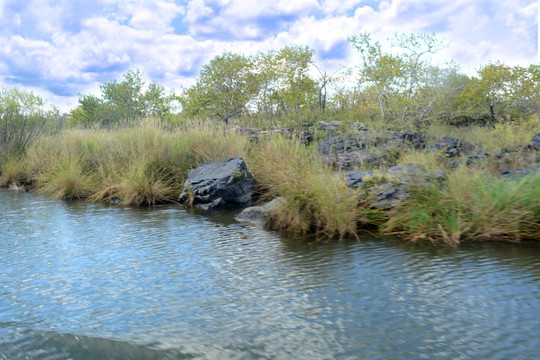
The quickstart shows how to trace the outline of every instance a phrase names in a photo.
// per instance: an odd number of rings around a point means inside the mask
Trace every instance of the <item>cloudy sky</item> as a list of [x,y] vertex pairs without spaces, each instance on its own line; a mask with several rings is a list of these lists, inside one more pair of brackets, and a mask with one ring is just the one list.
[[77,93],[98,93],[99,84],[121,76],[128,68],[137,67],[143,71],[147,79],[156,81],[177,91],[193,83],[202,65],[225,50],[249,54],[290,45],[308,45],[315,49],[319,65],[329,70],[354,63],[354,51],[347,42],[348,37],[366,31],[383,40],[396,32],[434,32],[447,42],[444,56],[455,59],[464,69],[472,69],[492,61],[500,60],[510,65],[538,63],[538,0],[250,0],[0,0],[0,88],[18,87],[31,90],[65,110],[77,105]]

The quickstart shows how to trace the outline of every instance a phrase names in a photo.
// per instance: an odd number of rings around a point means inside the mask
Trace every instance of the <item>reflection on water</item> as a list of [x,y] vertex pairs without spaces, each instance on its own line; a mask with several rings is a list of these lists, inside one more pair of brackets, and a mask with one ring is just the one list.
[[152,208],[123,208],[76,202],[55,201],[30,194],[0,192],[0,359],[228,359],[407,359],[532,359],[539,353],[540,317],[540,246],[536,244],[476,244],[453,250],[406,244],[392,239],[365,238],[360,242],[319,242],[285,239],[259,228],[235,223],[229,214],[191,214],[174,205]]

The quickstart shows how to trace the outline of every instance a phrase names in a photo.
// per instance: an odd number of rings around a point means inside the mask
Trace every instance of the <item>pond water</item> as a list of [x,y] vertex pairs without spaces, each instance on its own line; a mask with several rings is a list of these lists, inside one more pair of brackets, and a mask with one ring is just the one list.
[[128,208],[46,199],[33,194],[0,191],[0,359],[467,359],[534,359],[540,351],[540,244],[476,244],[454,250],[407,244],[393,239],[364,238],[359,241],[339,242],[288,239],[256,227],[236,223],[228,216],[189,213],[176,205],[148,208]]

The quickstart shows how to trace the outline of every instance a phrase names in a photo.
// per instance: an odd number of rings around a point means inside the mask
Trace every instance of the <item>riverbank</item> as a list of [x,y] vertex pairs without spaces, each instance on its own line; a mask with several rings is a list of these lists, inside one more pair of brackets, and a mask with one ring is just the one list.
[[[289,128],[257,130],[209,123],[185,124],[181,127],[165,128],[150,123],[134,127],[109,130],[67,130],[51,136],[42,136],[28,147],[24,156],[3,158],[0,169],[0,186],[34,189],[42,194],[56,198],[77,199],[137,206],[176,201],[182,190],[189,171],[205,163],[237,156],[244,158],[257,183],[257,194],[261,201],[282,197],[285,201],[267,220],[267,226],[305,235],[312,234],[340,238],[357,236],[360,232],[369,231],[400,235],[410,241],[427,241],[454,246],[466,241],[476,241],[540,239],[540,172],[518,170],[539,167],[539,152],[533,142],[538,125],[524,126],[502,125],[491,128],[451,128],[433,127],[421,134],[390,131],[356,123],[329,123],[320,122]],[[389,170],[393,165],[423,170],[408,177],[396,176]],[[383,203],[389,194],[394,197],[391,202]],[[353,177],[358,181],[351,185]]]

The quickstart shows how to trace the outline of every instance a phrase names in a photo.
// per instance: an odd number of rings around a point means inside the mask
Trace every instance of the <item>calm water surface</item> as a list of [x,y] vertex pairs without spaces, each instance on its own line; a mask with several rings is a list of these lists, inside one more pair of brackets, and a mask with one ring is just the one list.
[[277,234],[222,218],[189,213],[176,206],[136,209],[52,200],[29,194],[0,191],[0,359],[535,359],[540,353],[540,244],[483,244],[452,250],[407,245],[390,239],[365,238],[360,242],[313,242],[280,238]]

